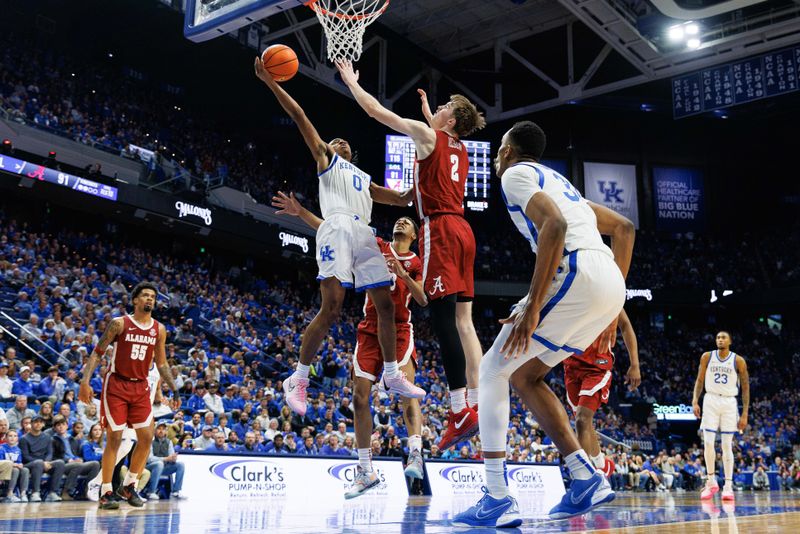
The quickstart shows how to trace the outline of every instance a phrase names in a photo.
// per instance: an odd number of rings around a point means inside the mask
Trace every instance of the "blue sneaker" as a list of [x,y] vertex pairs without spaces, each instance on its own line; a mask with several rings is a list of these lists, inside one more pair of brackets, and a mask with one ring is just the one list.
[[569,489],[559,504],[552,508],[549,514],[549,518],[554,520],[567,518],[584,514],[603,504],[614,500],[615,495],[606,478],[597,471],[589,480],[577,480],[573,479]]
[[479,500],[477,504],[465,511],[456,515],[452,521],[452,525],[466,527],[482,527],[511,528],[520,526],[522,523],[517,502],[513,497],[507,496],[501,499],[496,499],[491,496],[487,488],[483,487],[484,496]]

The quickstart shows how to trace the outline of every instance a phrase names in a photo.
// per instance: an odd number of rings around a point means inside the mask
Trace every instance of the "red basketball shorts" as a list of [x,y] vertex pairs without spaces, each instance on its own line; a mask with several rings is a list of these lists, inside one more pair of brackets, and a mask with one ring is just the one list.
[[592,411],[596,411],[602,404],[606,404],[608,401],[612,375],[612,371],[586,365],[571,365],[565,367],[565,382],[568,401],[573,411],[576,412],[578,406],[582,406]]
[[419,248],[423,266],[423,287],[429,299],[435,299],[454,294],[469,298],[474,297],[474,265],[476,253],[475,239],[469,223],[462,217],[457,215],[440,215],[424,219],[419,238]]
[[[357,334],[357,342],[353,357],[353,373],[355,377],[365,378],[373,382],[377,382],[383,370],[383,357],[377,334],[377,325],[371,325],[364,329],[360,325]],[[413,328],[398,325],[396,333],[397,340],[396,349],[396,354],[398,365],[401,369],[411,361],[416,368],[416,360],[417,356],[414,343]]]
[[120,431],[128,427],[135,429],[146,427],[152,423],[153,418],[152,405],[150,399],[150,389],[147,380],[131,381],[119,377],[114,373],[109,373],[105,379],[101,395],[100,417],[102,426],[113,431]]

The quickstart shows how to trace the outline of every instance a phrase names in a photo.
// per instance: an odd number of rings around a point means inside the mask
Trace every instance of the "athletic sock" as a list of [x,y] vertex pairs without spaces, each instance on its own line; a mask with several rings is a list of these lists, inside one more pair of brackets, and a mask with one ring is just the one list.
[[587,480],[591,478],[596,471],[592,465],[588,456],[583,449],[580,449],[565,457],[565,462],[573,479],[580,480]]
[[467,388],[467,403],[469,407],[473,407],[478,404],[478,393],[479,391],[477,387],[475,388]]
[[600,452],[597,456],[591,457],[591,459],[595,467],[599,470],[600,470],[604,469],[605,465],[605,456],[603,452]]
[[460,389],[450,390],[449,394],[450,398],[451,408],[452,412],[455,414],[459,413],[467,407],[465,395],[465,388],[458,388]]
[[307,379],[309,375],[310,365],[305,365],[298,362],[296,369],[293,375],[296,379],[297,378]]
[[506,462],[504,458],[485,458],[484,462],[487,482],[486,485],[491,496],[496,499],[501,499],[509,495],[507,475]]
[[409,452],[411,453],[416,451],[417,452],[421,451],[422,440],[420,435],[413,435],[408,438],[408,442]]
[[101,486],[101,495],[103,495],[107,493],[108,492],[113,492],[113,490],[112,483],[102,483]]
[[384,362],[384,375],[387,377],[392,378],[399,374],[399,369],[397,361],[391,362]]
[[139,474],[129,471],[127,472],[123,482],[123,487],[126,487],[131,484],[135,484],[138,479]]
[[366,472],[372,472],[371,453],[371,448],[358,448],[358,458],[360,467]]

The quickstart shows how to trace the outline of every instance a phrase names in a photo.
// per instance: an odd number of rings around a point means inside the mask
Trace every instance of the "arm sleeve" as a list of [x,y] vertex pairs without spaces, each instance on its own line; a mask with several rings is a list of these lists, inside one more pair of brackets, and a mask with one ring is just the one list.
[[539,175],[534,169],[528,166],[517,166],[509,169],[504,173],[501,182],[503,195],[507,206],[515,206],[524,210],[528,204],[533,195],[542,191]]

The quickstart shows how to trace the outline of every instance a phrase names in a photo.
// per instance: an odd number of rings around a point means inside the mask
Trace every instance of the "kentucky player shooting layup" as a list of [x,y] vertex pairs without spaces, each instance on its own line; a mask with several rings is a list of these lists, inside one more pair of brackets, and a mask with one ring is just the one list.
[[173,393],[172,409],[177,410],[180,405],[180,398],[167,363],[165,349],[166,329],[151,316],[158,292],[154,284],[142,281],[131,292],[134,314],[113,319],[96,346],[85,366],[79,392],[79,399],[87,404],[92,401],[92,392],[89,382],[98,363],[111,343],[115,344],[103,385],[101,400],[101,423],[107,432],[107,441],[102,460],[102,485],[99,505],[100,509],[115,509],[119,507],[112,494],[112,479],[123,432],[129,426],[136,431],[137,444],[134,450],[129,471],[117,493],[131,505],[141,507],[143,503],[136,490],[136,483],[146,464],[153,437],[153,414],[148,374],[154,359],[158,372]]
[[319,228],[316,236],[321,298],[320,310],[302,334],[299,362],[295,371],[283,384],[286,402],[292,410],[301,415],[305,415],[309,368],[331,326],[340,316],[346,288],[355,287],[356,291],[367,291],[376,308],[378,337],[384,362],[385,382],[388,390],[404,397],[424,398],[425,391],[411,384],[399,369],[396,358],[394,308],[390,290],[393,281],[369,224],[372,210],[371,177],[351,163],[352,151],[347,141],[337,137],[330,143],[324,142],[300,106],[273,78],[265,69],[261,59],[257,57],[255,61],[255,73],[272,91],[283,108],[297,125],[316,162],[319,175],[319,197],[324,221]]
[[[704,353],[701,357],[692,402],[695,416],[701,418],[701,411],[699,400],[704,388],[706,393],[702,404],[702,418],[700,426],[704,439],[704,454],[707,473],[706,485],[700,494],[703,500],[711,499],[719,489],[715,471],[716,461],[715,442],[717,433],[721,434],[721,444],[725,482],[722,493],[722,500],[735,500],[732,480],[734,464],[733,445],[733,435],[737,430],[742,433],[747,425],[750,397],[748,369],[744,358],[730,350],[732,340],[728,331],[720,331],[716,336],[717,350]],[[739,390],[741,383],[743,411],[739,417],[736,398]]]
[[[485,461],[487,494],[475,505],[454,517],[453,523],[462,526],[513,527],[522,523],[516,501],[509,493],[505,463],[510,406],[509,382],[564,457],[572,478],[569,489],[561,502],[550,511],[550,519],[561,519],[585,513],[615,496],[604,476],[595,469],[572,429],[563,406],[544,380],[552,368],[572,354],[580,354],[600,336],[600,351],[608,350],[615,341],[617,321],[625,300],[625,277],[630,265],[635,235],[633,223],[610,209],[587,202],[563,176],[538,162],[544,151],[546,140],[544,132],[531,121],[516,123],[504,136],[495,161],[495,169],[502,182],[502,196],[514,224],[529,242],[537,257],[529,293],[513,309],[492,346],[482,359],[480,367],[480,432]],[[604,244],[601,234],[611,236],[611,250]]]
[[413,190],[379,199],[375,201],[404,206],[412,196],[422,224],[419,249],[423,262],[423,284],[430,303],[431,326],[440,344],[442,360],[449,386],[451,408],[448,425],[438,446],[443,450],[474,435],[478,428],[477,414],[474,409],[478,403],[477,373],[482,351],[472,320],[472,301],[474,297],[473,273],[476,248],[473,233],[464,216],[463,200],[469,164],[467,151],[460,139],[485,126],[485,120],[469,100],[459,95],[452,96],[450,101],[431,114],[423,92],[423,112],[428,123],[403,118],[384,107],[358,84],[358,74],[347,60],[336,63],[343,80],[359,104],[369,115],[385,125],[412,138],[416,149],[415,186]]
[[[353,358],[354,390],[353,398],[355,431],[359,462],[356,479],[345,497],[353,499],[381,483],[371,462],[371,436],[373,428],[371,409],[371,388],[378,380],[384,366],[377,337],[376,309],[368,295],[364,307],[364,318],[358,325],[356,347]],[[395,321],[397,332],[397,354],[402,355],[399,364],[409,381],[413,382],[417,366],[410,306],[412,297],[421,307],[428,304],[421,282],[422,274],[422,262],[410,249],[419,232],[416,224],[408,217],[402,217],[395,222],[392,242],[375,238],[392,273],[394,282],[391,288],[395,309]],[[409,459],[405,469],[406,476],[419,479],[423,478],[422,442],[421,433],[422,420],[419,399],[402,398],[402,406],[409,433]],[[302,206],[294,196],[278,192],[278,196],[273,197],[273,205],[281,210],[276,213],[296,216],[316,230],[324,221]]]

